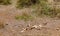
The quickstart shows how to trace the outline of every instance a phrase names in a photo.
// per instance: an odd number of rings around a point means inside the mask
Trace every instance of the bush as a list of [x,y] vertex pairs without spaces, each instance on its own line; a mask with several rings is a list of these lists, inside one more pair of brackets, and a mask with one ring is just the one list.
[[11,4],[10,0],[0,0],[0,4],[5,5],[7,5]]
[[37,6],[37,8],[34,12],[35,15],[36,13],[36,16],[41,16],[41,15],[45,16],[54,17],[58,14],[58,12],[54,6],[53,8],[49,6],[48,2],[47,2],[43,0],[41,0],[39,4],[41,5]]
[[32,5],[34,5],[40,2],[38,1],[40,0],[19,0],[17,4],[17,7],[28,7]]
[[33,19],[33,17],[32,16],[27,14],[28,13],[24,13],[21,15],[15,16],[15,19],[20,20],[22,20],[27,21]]

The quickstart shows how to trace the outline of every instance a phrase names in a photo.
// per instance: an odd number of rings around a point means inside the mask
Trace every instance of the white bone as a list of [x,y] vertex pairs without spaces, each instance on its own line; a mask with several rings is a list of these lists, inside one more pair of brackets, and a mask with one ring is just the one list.
[[38,28],[38,27],[39,26],[35,25],[31,27]]

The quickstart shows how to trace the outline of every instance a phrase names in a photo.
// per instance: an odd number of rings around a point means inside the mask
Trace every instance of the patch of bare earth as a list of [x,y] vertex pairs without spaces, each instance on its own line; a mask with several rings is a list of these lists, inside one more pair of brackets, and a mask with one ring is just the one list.
[[0,23],[1,21],[0,25],[2,23],[4,27],[0,29],[0,36],[60,36],[60,20],[52,18],[45,17],[41,18],[36,17],[36,18],[31,21],[28,21],[26,22],[22,20],[16,20],[15,17],[17,15],[21,15],[23,11],[24,12],[27,12],[29,14],[32,9],[27,8],[23,9],[19,9],[21,10],[15,8],[11,6],[0,6]]

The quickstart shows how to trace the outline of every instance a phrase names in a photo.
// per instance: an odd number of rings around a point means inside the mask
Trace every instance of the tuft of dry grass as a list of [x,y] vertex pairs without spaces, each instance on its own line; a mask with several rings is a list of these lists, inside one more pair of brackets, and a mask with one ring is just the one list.
[[29,20],[33,19],[33,16],[30,15],[26,13],[21,14],[23,15],[19,15],[15,16],[15,19],[20,20],[18,19],[26,21]]

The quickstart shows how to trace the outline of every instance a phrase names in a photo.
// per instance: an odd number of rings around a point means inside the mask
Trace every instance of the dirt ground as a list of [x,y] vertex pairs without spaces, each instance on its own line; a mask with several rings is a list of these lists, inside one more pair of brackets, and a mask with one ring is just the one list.
[[[60,19],[52,18],[45,17],[39,18],[36,17],[36,18],[31,21],[28,21],[26,22],[22,20],[18,20],[14,19],[16,15],[21,15],[23,11],[24,12],[26,12],[24,11],[29,12],[33,10],[28,8],[23,9],[19,9],[21,10],[15,8],[11,6],[2,6],[1,4],[0,9],[0,22],[4,23],[4,28],[1,28],[0,31],[0,36],[60,36]],[[37,26],[42,25],[42,28],[41,26],[39,27]],[[35,27],[31,27],[34,26],[35,25]],[[28,26],[29,25],[31,26]]]

